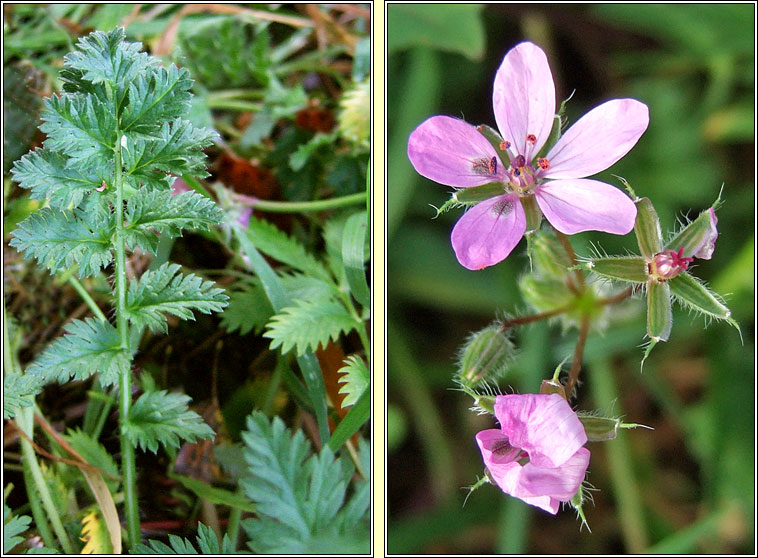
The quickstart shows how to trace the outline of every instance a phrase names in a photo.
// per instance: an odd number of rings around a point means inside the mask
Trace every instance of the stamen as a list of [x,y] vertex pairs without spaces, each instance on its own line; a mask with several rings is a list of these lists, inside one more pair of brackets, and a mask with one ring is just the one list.
[[543,157],[539,157],[537,161],[539,167],[543,170],[547,170],[551,167],[550,166],[549,160]]
[[489,170],[490,174],[495,175],[497,172],[497,158],[494,156],[490,159],[489,164]]
[[535,144],[537,140],[537,137],[533,134],[529,134],[526,136],[526,140],[528,143]]
[[509,147],[510,149],[511,144],[510,142],[506,140],[507,141],[501,141],[499,146],[500,150],[506,151]]

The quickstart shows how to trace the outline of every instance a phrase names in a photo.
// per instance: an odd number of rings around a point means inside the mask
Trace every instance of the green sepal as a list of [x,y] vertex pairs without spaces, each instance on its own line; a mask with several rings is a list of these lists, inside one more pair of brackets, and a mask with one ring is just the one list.
[[683,272],[673,278],[668,280],[671,292],[677,299],[681,303],[686,307],[719,319],[729,320],[731,314],[730,310],[717,299],[716,295],[712,292],[700,282],[687,272]]
[[691,257],[703,244],[711,233],[712,224],[712,217],[711,212],[714,210],[710,208],[700,213],[697,218],[684,227],[673,237],[666,243],[665,249],[677,251],[682,247],[684,256]]
[[590,259],[586,263],[586,268],[595,273],[604,277],[611,279],[639,284],[647,281],[649,277],[647,262],[644,258],[637,256],[613,256]]
[[479,132],[489,141],[497,153],[502,163],[506,169],[510,166],[510,160],[507,151],[500,148],[501,143],[503,142],[503,138],[496,130],[489,126],[483,124],[476,127]]
[[519,280],[518,285],[524,299],[539,312],[549,311],[569,305],[574,300],[575,296],[562,279],[551,277],[542,277],[531,274],[525,274]]
[[536,197],[531,195],[521,198],[520,200],[525,213],[526,221],[526,233],[539,230],[542,219],[542,213],[536,201]]
[[568,269],[572,264],[568,255],[554,234],[546,230],[528,236],[528,252],[535,272],[545,275],[555,277],[563,277]]
[[561,135],[562,121],[562,116],[565,104],[568,99],[562,103],[560,112],[554,116],[551,130],[547,140],[540,150],[535,156],[533,161],[545,156],[557,142]]
[[642,255],[649,260],[656,254],[662,251],[662,236],[659,219],[655,210],[651,202],[648,198],[641,198],[635,201],[637,208],[637,214],[635,222],[634,229],[640,249]]
[[460,203],[467,204],[480,202],[490,198],[506,194],[505,185],[501,182],[492,182],[483,185],[457,190],[452,197],[455,203]]
[[615,439],[617,437],[619,429],[650,428],[646,426],[632,423],[623,423],[620,418],[614,418],[585,415],[579,415],[578,417],[584,428],[589,442],[604,441]]
[[656,280],[650,280],[647,285],[647,332],[650,339],[655,342],[664,341],[668,340],[671,330],[673,319],[672,314],[670,290],[668,282],[660,282]]

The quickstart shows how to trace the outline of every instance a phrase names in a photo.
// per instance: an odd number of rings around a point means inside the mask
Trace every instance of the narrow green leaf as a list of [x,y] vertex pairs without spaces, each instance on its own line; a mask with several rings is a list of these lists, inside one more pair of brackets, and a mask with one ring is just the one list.
[[53,380],[63,384],[71,378],[82,380],[98,372],[101,384],[111,385],[116,383],[120,374],[128,372],[130,364],[128,352],[121,349],[119,335],[116,329],[107,322],[87,318],[83,321],[75,319],[64,328],[65,335],[57,339],[36,358],[27,369],[27,373],[37,375],[44,384]]
[[651,202],[648,198],[641,198],[634,202],[637,207],[637,215],[634,228],[642,255],[649,260],[656,254],[662,250],[662,236],[659,219],[655,210]]
[[329,449],[336,452],[339,448],[369,420],[371,411],[371,393],[370,389],[366,389],[352,408],[340,422],[330,438],[328,445]]
[[645,283],[649,277],[647,262],[644,258],[636,256],[613,256],[609,257],[596,258],[588,260],[585,265],[592,272],[607,278],[627,282],[638,283]]
[[[279,278],[270,266],[260,254],[246,231],[242,230],[237,223],[228,221],[243,250],[248,257],[250,266],[260,279],[275,312],[279,312],[289,304],[289,298]],[[303,374],[316,418],[322,443],[326,443],[329,438],[329,431],[327,421],[327,412],[326,393],[322,373],[315,355],[311,351],[299,356],[297,360]]]
[[669,283],[665,282],[661,282],[654,280],[650,280],[647,285],[647,332],[650,339],[655,342],[664,341],[668,340],[672,326],[673,319],[672,314]]
[[672,293],[681,304],[687,308],[691,308],[704,314],[720,319],[728,319],[731,314],[730,310],[718,300],[717,296],[699,281],[687,272],[683,272],[668,281]]
[[197,496],[218,505],[224,505],[251,513],[255,513],[255,507],[244,495],[219,488],[213,486],[197,479],[181,475],[170,475],[171,478],[177,480],[186,488],[191,491]]
[[123,431],[127,438],[135,447],[140,446],[143,450],[147,449],[155,453],[160,445],[172,448],[178,448],[181,444],[182,440],[192,442],[205,438],[211,439],[216,435],[211,427],[204,423],[202,417],[188,408],[190,398],[183,394],[171,393],[164,391],[143,393],[135,402],[130,411],[128,420],[124,422]]
[[364,254],[368,225],[366,212],[359,212],[348,218],[343,231],[342,258],[349,287],[352,294],[359,303],[367,308],[371,306],[370,293],[366,278],[365,262],[366,258]]

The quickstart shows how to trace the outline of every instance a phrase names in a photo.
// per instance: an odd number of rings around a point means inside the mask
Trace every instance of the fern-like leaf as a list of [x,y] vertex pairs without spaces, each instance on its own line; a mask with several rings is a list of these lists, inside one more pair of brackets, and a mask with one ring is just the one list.
[[165,234],[171,237],[180,236],[183,228],[208,230],[211,226],[219,223],[223,217],[223,213],[212,200],[195,192],[186,192],[174,195],[169,191],[154,190],[147,188],[140,188],[128,202],[125,218],[128,223],[125,228],[126,243],[131,248],[137,246],[146,251],[155,252],[158,240],[154,232]]
[[347,394],[342,403],[342,409],[355,404],[363,393],[370,385],[370,372],[367,367],[365,361],[357,355],[351,355],[345,359],[345,365],[337,372],[342,375],[338,382],[346,384],[341,387],[338,393],[343,394]]
[[136,326],[147,326],[153,331],[167,332],[166,314],[172,314],[184,319],[195,319],[192,310],[197,310],[206,314],[223,310],[228,303],[229,297],[211,281],[204,281],[196,275],[182,275],[178,264],[165,263],[155,271],[146,271],[139,280],[132,281],[129,286],[125,309],[128,319]]
[[90,318],[83,320],[73,320],[64,329],[66,334],[56,340],[42,352],[28,368],[27,373],[37,375],[42,383],[54,381],[63,383],[72,378],[82,380],[98,372],[101,384],[106,385],[116,384],[120,375],[129,371],[130,363],[128,351],[122,350],[120,346],[120,337],[117,330],[111,324]]
[[272,339],[271,349],[281,347],[282,352],[287,352],[294,348],[299,356],[309,350],[315,351],[319,345],[326,346],[330,338],[336,341],[340,334],[349,332],[360,325],[347,311],[343,305],[333,300],[296,300],[294,306],[284,308],[280,314],[274,316],[267,326],[267,330],[262,336]]
[[11,517],[11,509],[4,503],[4,517],[3,540],[3,554],[9,553],[15,546],[24,541],[23,537],[17,536],[26,531],[31,521],[31,517],[23,515]]
[[122,149],[123,161],[126,171],[135,179],[145,184],[159,187],[165,183],[165,172],[171,172],[179,175],[192,174],[201,178],[208,175],[204,169],[205,155],[201,150],[211,144],[217,137],[217,133],[207,128],[197,129],[189,121],[177,119],[170,123],[164,123],[155,139],[126,135],[125,147]]
[[[140,543],[135,546],[133,553],[138,554],[198,554],[198,552],[189,540],[180,538],[175,535],[169,535],[169,546],[159,541],[150,540],[148,545]],[[232,544],[228,534],[224,534],[221,546],[220,546],[216,535],[211,528],[199,522],[196,541],[202,554],[217,555],[225,555],[234,554],[235,550]]]
[[55,151],[60,151],[71,157],[72,164],[79,164],[79,160],[89,158],[113,162],[117,122],[110,106],[95,97],[64,93],[60,95],[55,94],[43,101],[45,109],[40,113],[43,121],[39,129],[48,135],[44,143],[45,148]]
[[182,394],[158,391],[154,392],[143,393],[131,408],[128,419],[125,423],[125,434],[127,438],[135,447],[140,446],[143,450],[147,449],[155,453],[160,445],[172,448],[178,448],[181,444],[182,440],[194,442],[202,438],[213,438],[215,434],[211,427],[206,424],[198,414],[188,408],[189,397]]
[[168,69],[158,66],[154,67],[152,72],[139,74],[129,86],[128,93],[128,102],[121,117],[121,130],[125,132],[146,134],[153,133],[159,129],[155,123],[177,118],[187,113],[189,109],[191,97],[189,90],[193,84],[186,69],[180,69],[172,64]]
[[[256,553],[317,553],[355,552],[352,533],[340,530],[335,521],[344,502],[348,486],[354,470],[347,460],[337,460],[328,449],[308,457],[311,448],[300,430],[292,436],[279,417],[274,417],[272,423],[262,412],[254,412],[247,420],[247,431],[243,433],[248,473],[241,483],[246,495],[255,503],[258,518],[242,522],[250,540],[249,545]],[[368,537],[361,547],[368,551]]]
[[66,270],[78,263],[80,277],[92,276],[112,261],[112,254],[110,237],[113,231],[113,223],[109,217],[93,218],[94,223],[84,222],[82,212],[61,211],[48,208],[44,208],[38,212],[33,213],[14,230],[10,245],[22,252],[26,258],[36,258],[39,265],[47,267],[53,273]]
[[257,249],[278,261],[288,265],[307,274],[328,280],[329,275],[324,266],[309,253],[302,244],[292,238],[272,224],[251,216],[247,233]]
[[241,290],[230,293],[229,305],[221,316],[221,326],[230,332],[239,331],[239,335],[245,335],[252,330],[257,334],[261,333],[274,312],[270,302],[260,281],[256,279]]
[[83,196],[101,186],[102,181],[112,182],[113,168],[102,165],[86,167],[75,166],[70,168],[66,166],[68,159],[64,156],[46,149],[38,149],[27,154],[16,162],[11,172],[20,186],[31,190],[31,198],[40,201],[49,201],[50,207],[63,209],[69,206],[77,207],[82,200]]
[[34,396],[40,392],[42,387],[39,377],[29,374],[7,373],[3,379],[3,403],[4,419],[13,418],[18,410],[33,405]]

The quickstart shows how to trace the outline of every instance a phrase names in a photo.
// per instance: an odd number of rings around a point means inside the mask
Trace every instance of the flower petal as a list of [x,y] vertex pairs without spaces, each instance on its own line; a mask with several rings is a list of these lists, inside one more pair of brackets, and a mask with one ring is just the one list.
[[495,404],[495,414],[500,423],[503,434],[507,436],[511,445],[524,450],[529,454],[530,462],[533,466],[554,468],[563,465],[588,441],[582,424],[575,413],[563,397],[555,394],[530,394],[497,396]]
[[520,498],[546,496],[562,501],[568,501],[575,495],[584,479],[590,460],[590,451],[582,447],[562,465],[556,468],[538,467],[531,462],[526,464],[522,469],[517,484],[518,489],[513,495]]
[[468,269],[475,270],[483,269],[504,260],[518,243],[526,229],[525,213],[517,195],[504,195],[482,201],[467,211],[456,224],[451,235],[452,244],[459,262]]
[[709,227],[701,242],[697,247],[693,255],[697,258],[704,259],[711,259],[713,253],[715,249],[715,245],[718,235],[717,225],[718,221],[714,209],[710,207],[709,212]]
[[[498,154],[486,138],[471,125],[461,120],[445,116],[435,116],[426,120],[411,133],[408,142],[408,157],[418,173],[425,177],[445,185],[460,187],[468,187],[504,180],[504,170],[501,165],[495,165],[496,173],[490,173],[485,164]],[[474,167],[475,163],[480,166],[477,172]]]
[[568,129],[546,156],[551,166],[542,176],[546,178],[580,178],[590,176],[609,167],[625,155],[636,143],[648,126],[649,120],[648,106],[633,99],[615,99],[607,102],[593,109]]
[[[505,140],[511,142],[511,151],[524,156],[528,163],[548,139],[552,126],[556,108],[554,83],[545,52],[534,44],[529,42],[524,42],[511,49],[506,55],[496,74],[493,91],[493,105],[496,121],[501,134]],[[528,143],[526,137],[532,133],[536,138],[536,143]]]
[[553,180],[537,187],[535,191],[537,202],[545,217],[556,229],[565,234],[571,234],[591,230],[623,235],[628,233],[633,229],[637,211],[634,202],[622,191],[606,183],[588,179]]

